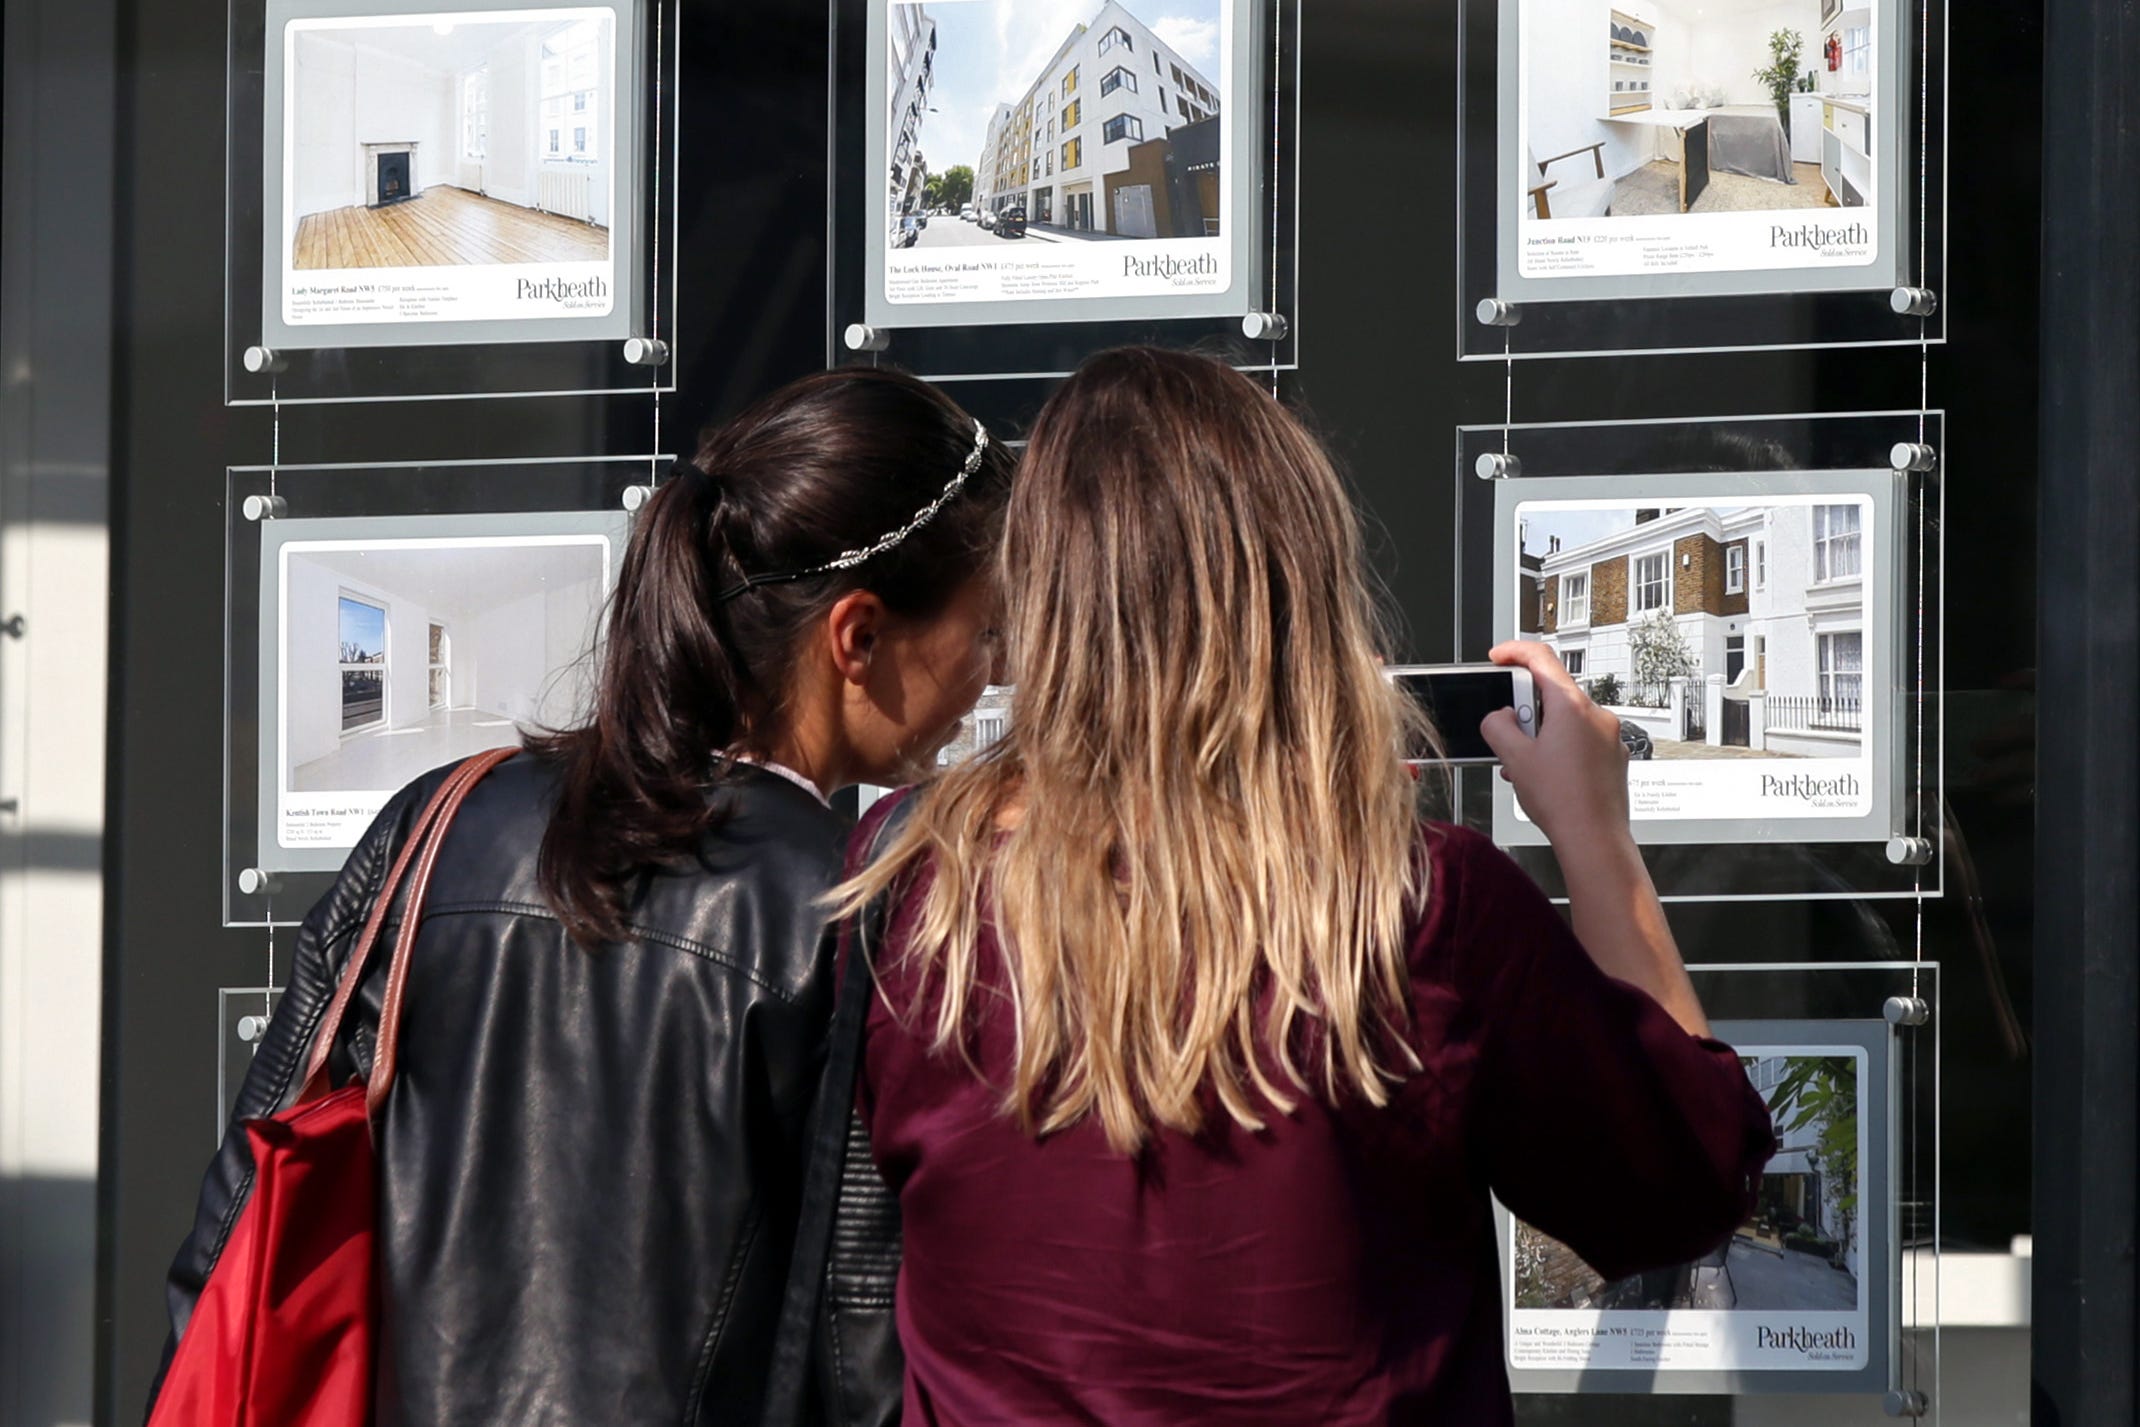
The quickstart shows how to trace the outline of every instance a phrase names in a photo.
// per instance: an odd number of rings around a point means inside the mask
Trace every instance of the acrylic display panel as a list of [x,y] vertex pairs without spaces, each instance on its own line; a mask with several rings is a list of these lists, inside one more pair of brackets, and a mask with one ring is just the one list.
[[[1903,531],[1898,520],[1900,474],[1880,471],[1682,473],[1525,479],[1496,482],[1494,624],[1497,636],[1542,638],[1600,702],[1620,716],[1634,755],[1629,770],[1631,812],[1639,839],[1650,842],[1887,841],[1906,769],[1894,759],[1901,708],[1896,672],[1903,650]],[[1505,783],[1496,788],[1494,832],[1502,844],[1544,842],[1544,837]]]
[[[1460,356],[1473,357],[1940,341],[1944,319],[1895,310],[1896,288],[1940,289],[1944,273],[1944,9],[1929,0],[1797,0],[1756,10],[1675,0],[1466,0],[1462,8]],[[1765,79],[1780,64],[1771,37],[1798,37],[1797,78]],[[1516,305],[1521,321],[1507,328],[1484,325],[1478,307],[1488,300]]]
[[627,339],[674,342],[674,231],[674,66],[675,0],[235,0],[232,16],[228,199],[227,395],[234,404],[667,389],[667,368],[628,361]]
[[[1896,472],[1888,464],[1896,442],[1937,444],[1939,423],[1908,415],[1467,428],[1458,434],[1458,651],[1474,658],[1503,638],[1543,639],[1622,724],[1636,836],[1666,897],[1916,895],[1942,886],[1939,778],[1939,472]],[[1505,780],[1462,771],[1461,805],[1552,892],[1560,888],[1557,865]],[[1505,449],[1521,474],[1481,481],[1477,462]],[[1921,850],[1931,861],[1891,860]]]
[[[1070,8],[1039,0],[833,0],[835,125],[827,359],[847,360],[856,324],[876,332],[889,361],[936,378],[1061,375],[1095,350],[1134,341],[1222,347],[1243,368],[1290,369],[1297,349],[1293,156],[1297,134],[1298,0],[1099,0]],[[1251,339],[1243,320],[1253,313],[1279,313],[1285,323]]]
[[1751,1212],[1716,1253],[1609,1282],[1553,1237],[1499,1212],[1506,1359],[1520,1411],[1525,1395],[1582,1393],[1613,1397],[1584,1420],[1618,1423],[1686,1421],[1686,1408],[1648,1399],[1783,1394],[1852,1394],[1886,1405],[1891,1394],[1922,1393],[1930,1406],[1938,1403],[1938,977],[1936,964],[1900,962],[1689,968],[1717,1036],[1739,1051],[1750,1080],[1771,1107],[1779,1142]]
[[226,918],[232,925],[301,921],[392,793],[428,770],[486,749],[517,744],[526,729],[570,726],[582,715],[596,670],[600,625],[628,535],[625,489],[649,484],[667,462],[623,459],[276,470],[271,475],[282,514],[250,521],[244,509],[248,496],[267,497],[271,473],[262,467],[231,471],[226,796]]

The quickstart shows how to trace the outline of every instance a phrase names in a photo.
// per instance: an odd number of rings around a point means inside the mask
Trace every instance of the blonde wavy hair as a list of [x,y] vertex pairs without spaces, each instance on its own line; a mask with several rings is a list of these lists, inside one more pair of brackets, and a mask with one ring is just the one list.
[[1094,357],[1051,399],[1037,420],[1011,495],[1000,559],[1009,660],[1018,685],[1006,735],[983,755],[941,776],[876,862],[833,894],[843,914],[926,865],[930,873],[906,953],[920,972],[912,1016],[933,999],[932,1049],[965,1051],[969,1018],[980,1015],[978,947],[984,910],[1006,956],[1016,1059],[1003,1108],[1037,1137],[1097,1116],[1111,1147],[1131,1153],[1160,1130],[1201,1130],[1207,1086],[1233,1123],[1254,1131],[1313,1092],[1332,1105],[1349,1092],[1379,1106],[1415,1064],[1404,1047],[1406,931],[1427,897],[1407,751],[1432,738],[1421,717],[1381,674],[1381,632],[1363,568],[1359,521],[1330,459],[1292,413],[1238,372],[1203,356],[1131,347]]

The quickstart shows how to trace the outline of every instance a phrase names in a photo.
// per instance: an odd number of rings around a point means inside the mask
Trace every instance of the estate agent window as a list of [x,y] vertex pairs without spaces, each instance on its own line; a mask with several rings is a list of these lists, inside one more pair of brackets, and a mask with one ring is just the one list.
[[345,594],[338,597],[339,667],[341,686],[341,731],[346,735],[385,723],[385,681],[387,661],[386,609],[377,604]]
[[1589,574],[1585,573],[1564,575],[1561,582],[1561,616],[1559,622],[1562,627],[1587,624],[1589,600]]
[[1822,713],[1852,713],[1858,708],[1862,695],[1862,632],[1851,631],[1819,635],[1818,640],[1818,672]]
[[1103,127],[1104,142],[1111,143],[1127,137],[1133,140],[1141,141],[1144,136],[1140,117],[1128,115],[1120,115],[1108,121]]
[[1131,93],[1138,92],[1136,76],[1127,69],[1119,67],[1109,72],[1103,79],[1100,92],[1104,96],[1126,86]]
[[1638,614],[1666,608],[1670,601],[1669,579],[1670,575],[1669,556],[1667,552],[1658,552],[1635,556],[1633,562],[1634,609]]
[[1861,573],[1860,535],[1861,531],[1861,509],[1856,505],[1829,505],[1814,507],[1815,582],[1825,582],[1856,577]]
[[1746,547],[1739,545],[1726,548],[1726,593],[1733,594],[1743,593],[1746,588]]

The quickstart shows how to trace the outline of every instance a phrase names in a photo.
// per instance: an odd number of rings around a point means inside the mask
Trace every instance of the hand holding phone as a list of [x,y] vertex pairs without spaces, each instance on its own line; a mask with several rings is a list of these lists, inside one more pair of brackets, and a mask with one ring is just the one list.
[[1532,721],[1526,725],[1513,710],[1489,712],[1480,728],[1481,737],[1497,755],[1524,808],[1558,850],[1573,840],[1630,837],[1626,764],[1629,756],[1620,736],[1619,719],[1590,700],[1549,647],[1536,641],[1509,641],[1488,653],[1496,666],[1527,672],[1538,703]]
[[1430,716],[1443,744],[1438,759],[1425,749],[1415,761],[1439,761],[1464,764],[1496,762],[1499,758],[1482,733],[1483,720],[1496,710],[1508,710],[1521,732],[1535,737],[1541,717],[1532,674],[1527,668],[1483,663],[1475,664],[1392,666],[1386,670],[1387,676]]

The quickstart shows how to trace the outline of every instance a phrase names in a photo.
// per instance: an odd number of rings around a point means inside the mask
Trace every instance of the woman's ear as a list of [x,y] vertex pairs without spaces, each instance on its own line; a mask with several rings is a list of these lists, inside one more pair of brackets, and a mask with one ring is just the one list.
[[825,629],[833,664],[843,682],[860,687],[868,681],[872,659],[885,621],[886,610],[880,598],[867,590],[856,590],[842,597],[826,616]]

